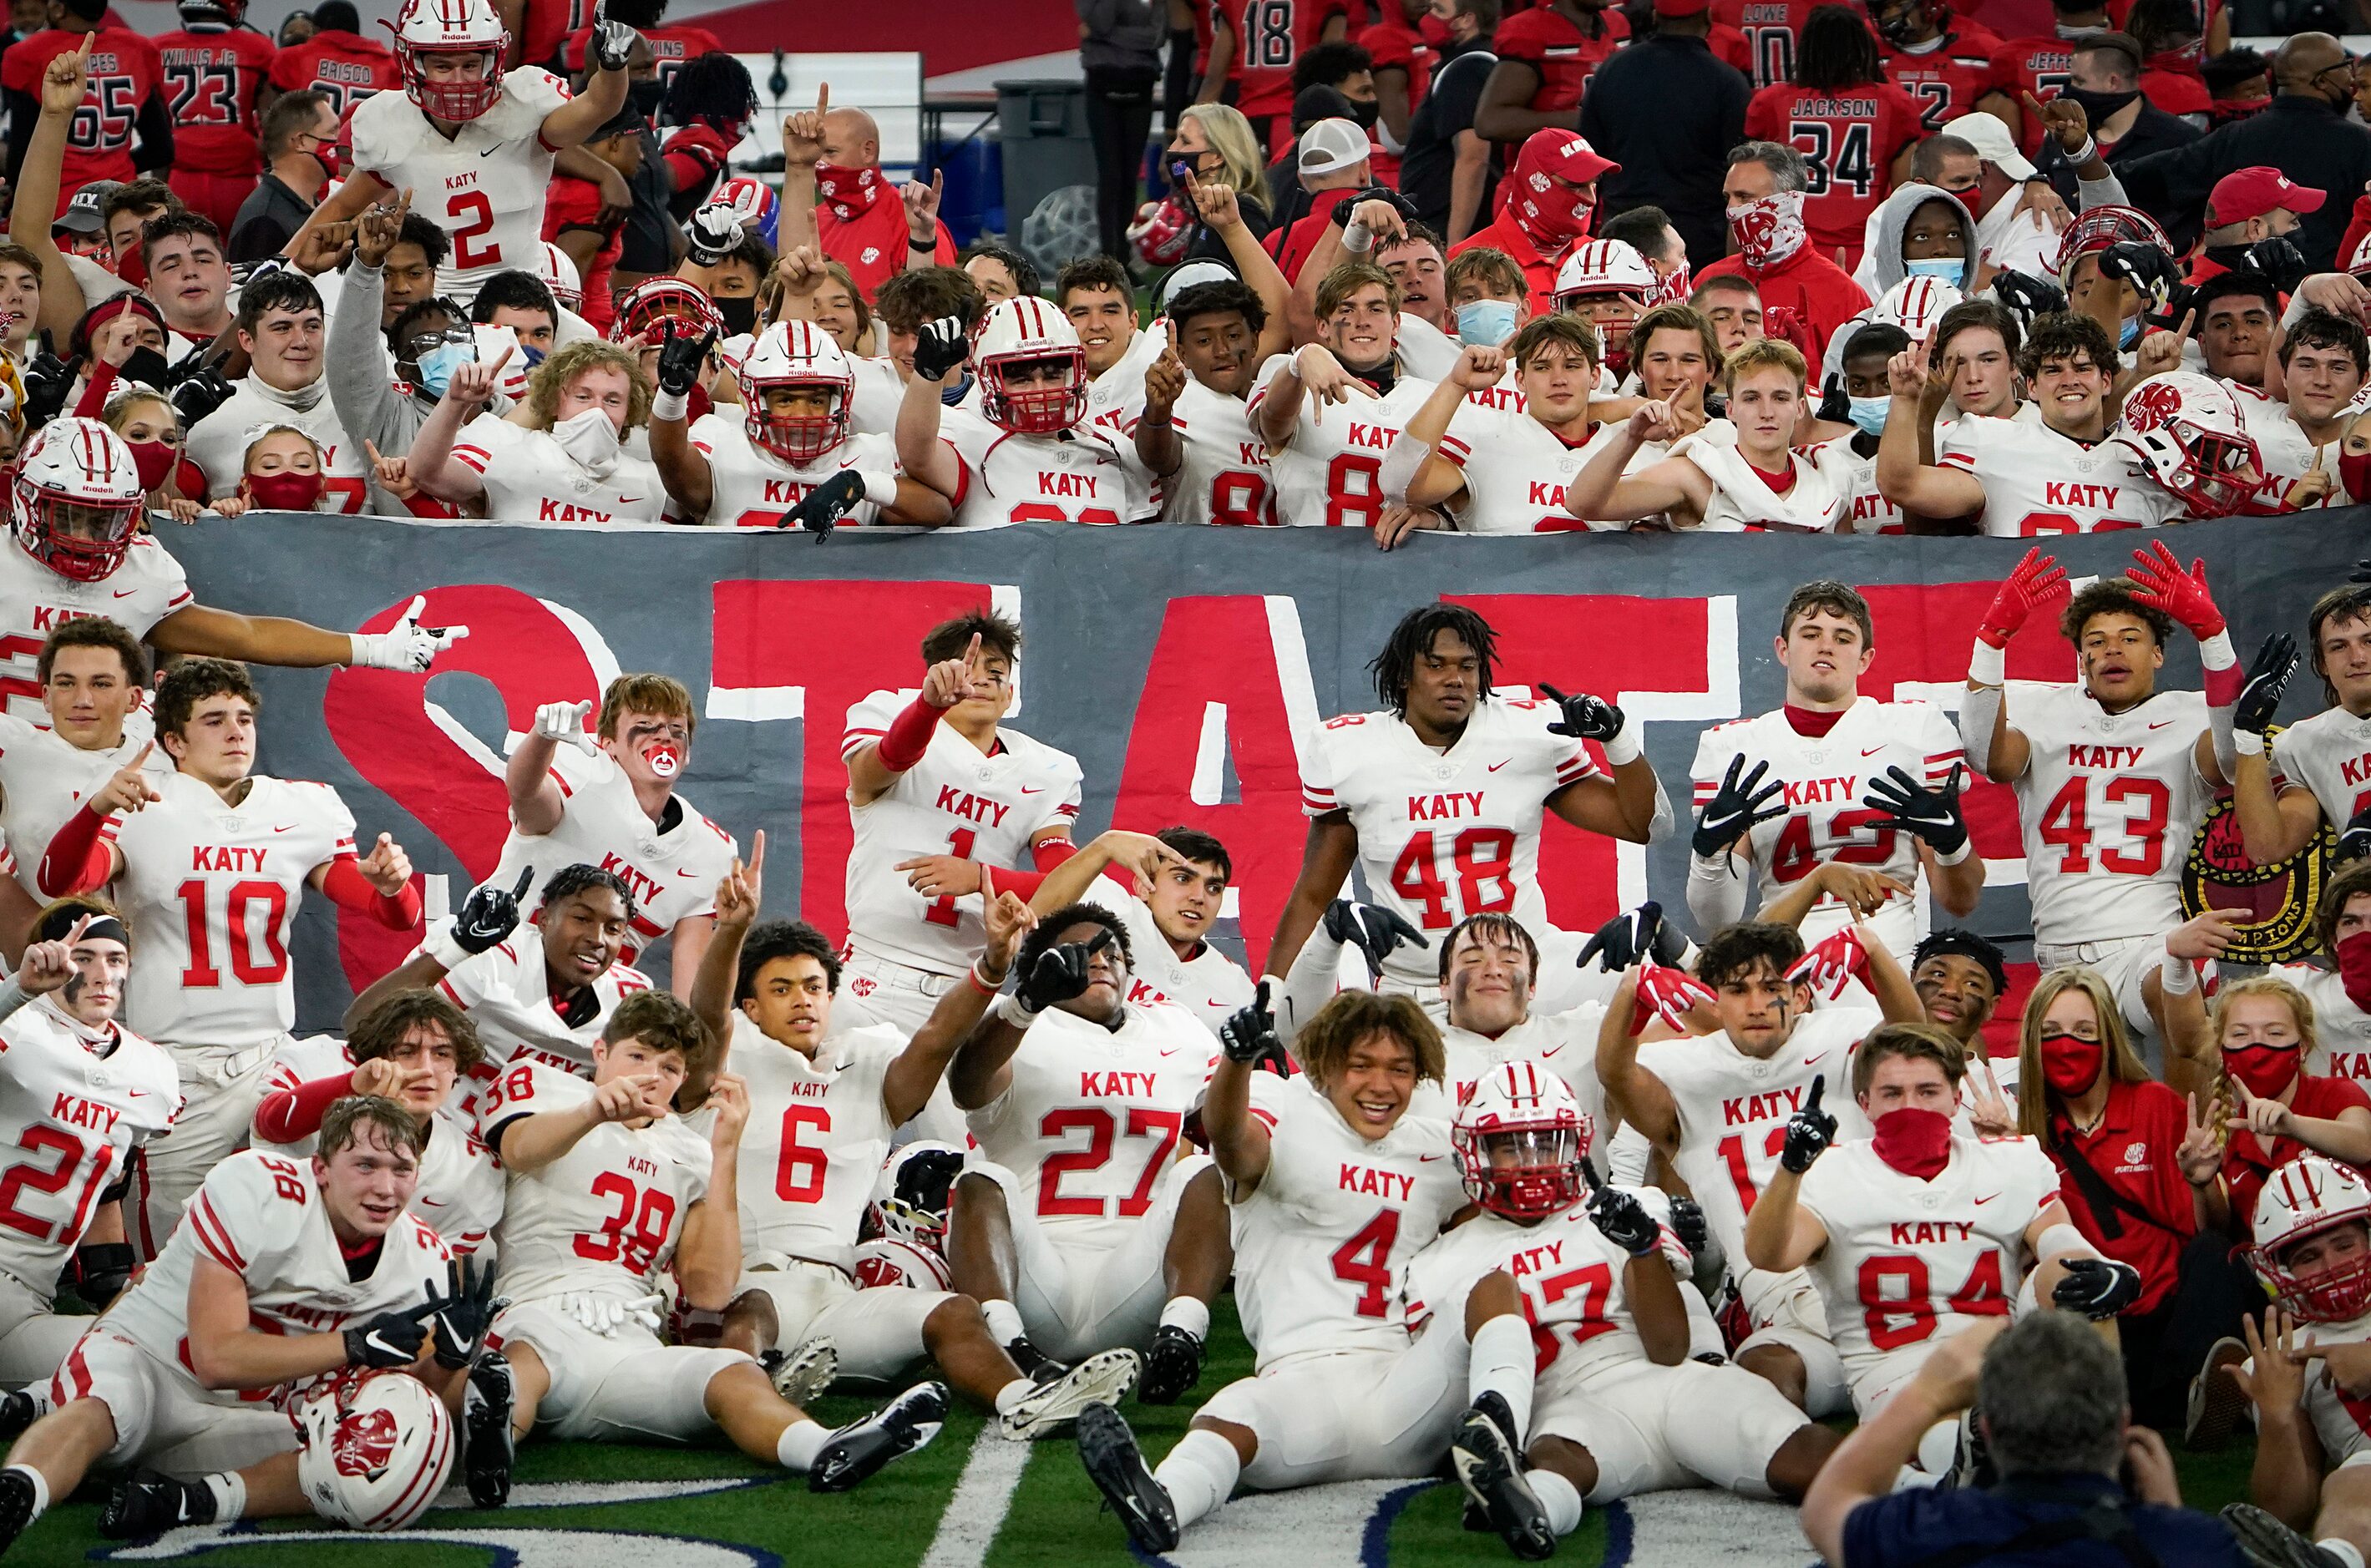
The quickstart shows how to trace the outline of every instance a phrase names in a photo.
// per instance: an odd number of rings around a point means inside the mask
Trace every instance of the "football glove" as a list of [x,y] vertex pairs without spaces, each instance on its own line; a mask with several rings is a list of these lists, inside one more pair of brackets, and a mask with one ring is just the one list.
[[950,315],[923,324],[919,331],[914,359],[914,373],[928,383],[937,383],[966,360],[970,345],[960,318]]
[[1590,1193],[1586,1206],[1589,1217],[1605,1238],[1635,1257],[1644,1257],[1657,1251],[1660,1241],[1660,1227],[1637,1196],[1625,1190],[1603,1183],[1597,1176],[1592,1163],[1584,1156],[1581,1161],[1583,1182]]
[[1331,940],[1357,948],[1364,956],[1370,972],[1381,973],[1385,959],[1405,940],[1420,948],[1429,948],[1428,939],[1394,911],[1382,906],[1357,903],[1347,899],[1336,899],[1329,905],[1324,917],[1324,928]]
[[432,1284],[427,1290],[436,1334],[434,1359],[439,1366],[453,1370],[471,1364],[494,1318],[508,1302],[494,1294],[494,1270],[470,1254],[451,1261],[445,1293],[440,1296]]
[[1602,926],[1577,956],[1576,967],[1587,967],[1593,956],[1603,972],[1618,974],[1647,959],[1664,965],[1678,966],[1687,946],[1684,934],[1665,924],[1660,902],[1647,901]]
[[2286,687],[2301,663],[2293,636],[2277,633],[2264,640],[2234,709],[2233,728],[2237,731],[2263,734],[2268,731]]
[[1025,1010],[1035,1014],[1084,993],[1091,984],[1090,960],[1114,944],[1115,938],[1107,927],[1089,941],[1061,944],[1042,951],[1017,988],[1017,1000]]
[[1824,1088],[1824,1073],[1816,1078],[1802,1108],[1794,1113],[1787,1124],[1780,1160],[1783,1169],[1799,1176],[1833,1144],[1838,1128],[1837,1119],[1820,1109]]
[[1269,1003],[1270,986],[1265,979],[1258,985],[1253,1003],[1231,1015],[1221,1025],[1219,1035],[1221,1051],[1228,1060],[1255,1067],[1273,1063],[1281,1071],[1287,1057]]
[[656,368],[656,380],[661,392],[679,397],[688,395],[700,381],[707,360],[718,339],[717,329],[711,326],[699,338],[677,337],[675,317],[666,321]]
[[2079,1312],[2095,1321],[2113,1317],[2140,1297],[2143,1280],[2137,1269],[2130,1263],[2099,1257],[2076,1257],[2065,1259],[2065,1274],[2053,1289],[2052,1303],[2060,1309]]
[[1898,765],[1888,768],[1885,777],[1869,778],[1862,806],[1885,813],[1873,826],[1894,829],[1913,835],[1927,843],[1940,857],[1955,856],[1967,843],[1969,832],[1959,801],[1964,768],[1955,764],[1941,790],[1928,789]]
[[712,202],[700,208],[684,228],[688,244],[688,259],[695,265],[711,268],[718,265],[741,244],[744,231],[730,207]]
[[424,606],[424,595],[417,595],[388,632],[352,634],[351,666],[422,674],[429,670],[436,655],[469,634],[468,626],[439,628],[420,626],[418,618]]
[[606,0],[595,8],[589,52],[592,66],[596,71],[615,72],[626,69],[632,46],[641,35],[628,24],[607,19]]
[[866,497],[866,483],[862,474],[852,469],[840,472],[810,490],[793,508],[781,515],[775,525],[779,530],[795,526],[814,535],[819,543],[827,538],[838,523]]
[[1541,689],[1561,708],[1561,719],[1546,726],[1550,733],[1602,743],[1612,740],[1622,729],[1625,719],[1620,708],[1587,693],[1567,696],[1552,686],[1543,682]]
[[1747,759],[1741,754],[1733,757],[1721,784],[1699,813],[1692,842],[1693,852],[1700,859],[1712,859],[1726,852],[1733,843],[1761,824],[1787,814],[1784,805],[1763,809],[1783,794],[1785,783],[1775,778],[1765,786],[1761,782],[1768,769],[1768,762],[1757,761],[1750,773],[1740,778]]
[[347,1365],[380,1369],[406,1366],[417,1360],[429,1337],[430,1324],[424,1320],[434,1315],[434,1302],[404,1311],[380,1313],[360,1326],[342,1331]]
[[519,904],[527,896],[534,874],[533,866],[523,869],[515,888],[507,892],[489,882],[470,891],[453,923],[450,937],[465,954],[473,955],[485,951],[505,940],[520,922]]

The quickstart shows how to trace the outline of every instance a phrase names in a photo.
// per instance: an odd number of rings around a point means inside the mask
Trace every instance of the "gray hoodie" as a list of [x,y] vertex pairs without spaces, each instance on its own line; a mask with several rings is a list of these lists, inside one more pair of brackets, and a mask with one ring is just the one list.
[[1878,285],[1870,291],[1872,299],[1880,297],[1908,275],[1902,255],[1905,232],[1912,213],[1926,202],[1939,200],[1949,204],[1956,219],[1963,240],[1964,262],[1958,279],[1946,279],[1965,294],[1971,290],[1979,262],[1975,224],[1960,197],[1930,184],[1911,182],[1897,189],[1878,209],[1874,243],[1869,253]]
[[[406,453],[433,406],[396,389],[380,324],[384,295],[383,271],[354,259],[347,268],[328,334],[326,375],[340,423],[356,446],[367,440],[385,456]],[[410,508],[380,489],[374,478],[369,489],[370,511],[382,515],[410,516]]]

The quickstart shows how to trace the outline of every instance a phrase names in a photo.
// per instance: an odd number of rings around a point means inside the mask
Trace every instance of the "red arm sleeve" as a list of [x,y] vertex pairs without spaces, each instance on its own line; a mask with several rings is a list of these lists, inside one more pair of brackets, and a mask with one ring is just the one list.
[[885,766],[896,772],[908,771],[922,759],[933,731],[947,709],[932,706],[919,693],[916,698],[896,716],[878,744],[877,754]]
[[[996,893],[1013,892],[1025,901],[1034,897],[1047,875],[1077,852],[1077,847],[1066,840],[1048,839],[1033,846],[1035,870],[1024,870],[999,866],[987,868]],[[1125,878],[1126,873],[1116,870],[1113,874]]]
[[366,913],[391,929],[408,930],[420,922],[422,907],[420,893],[409,882],[399,894],[392,896],[381,894],[361,872],[357,858],[343,854],[330,863],[321,887],[326,895],[341,907]]
[[85,390],[73,411],[76,417],[98,419],[103,411],[108,397],[120,373],[116,366],[102,359],[96,361],[89,374]]
[[104,884],[111,871],[113,856],[103,834],[109,819],[96,814],[87,806],[70,816],[52,838],[42,858],[38,877],[42,893],[53,898],[93,890]]
[[2365,238],[2371,236],[2371,193],[2355,198],[2350,222],[2336,253],[2337,264],[2345,267]]
[[310,1080],[295,1088],[268,1094],[260,1103],[253,1121],[255,1136],[267,1142],[281,1144],[295,1143],[318,1132],[325,1111],[336,1101],[353,1093],[352,1072]]

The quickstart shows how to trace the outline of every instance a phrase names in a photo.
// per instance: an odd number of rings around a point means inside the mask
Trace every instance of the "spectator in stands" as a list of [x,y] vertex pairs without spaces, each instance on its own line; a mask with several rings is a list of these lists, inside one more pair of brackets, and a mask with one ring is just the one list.
[[1802,214],[1814,250],[1824,258],[1845,252],[1847,269],[1856,260],[1868,217],[1895,182],[1909,174],[1909,148],[1924,134],[1919,104],[1891,80],[1864,12],[1844,6],[1816,6],[1799,29],[1793,66],[1786,80],[1761,88],[1749,102],[1743,133],[1771,143],[1809,144],[1812,180]]
[[[135,386],[110,396],[100,417],[103,423],[121,437],[133,456],[150,509],[168,512],[182,522],[193,521],[204,498],[203,478],[183,461],[184,435],[175,409],[160,392]],[[183,489],[184,478],[196,481]]]
[[1387,0],[1379,7],[1380,20],[1360,32],[1357,41],[1369,54],[1378,121],[1370,129],[1377,143],[1374,162],[1380,182],[1401,188],[1402,162],[1415,110],[1426,95],[1437,52],[1420,29],[1429,11],[1428,0]]
[[[414,301],[387,319],[383,306],[386,264],[408,220],[399,204],[367,210],[356,222],[355,248],[329,329],[327,351],[329,394],[338,422],[351,439],[391,458],[406,453],[447,386],[453,366],[474,355],[474,349],[464,340],[468,321],[459,308],[434,295]],[[373,510],[394,514],[403,513],[385,492],[372,496]],[[480,297],[504,280],[522,274],[502,273],[481,285]]]
[[266,111],[280,94],[311,90],[324,92],[337,114],[372,92],[400,89],[403,78],[389,47],[362,34],[358,12],[350,0],[324,0],[312,10],[316,30],[299,45],[283,47],[276,55],[260,103]]
[[[754,85],[746,67],[731,54],[712,47],[676,67],[670,77],[662,67],[661,78],[665,83],[662,119],[671,129],[664,141],[664,157],[672,189],[666,210],[677,224],[688,221],[728,175],[731,151],[745,138],[758,109]],[[706,37],[704,29],[684,29]]]
[[1425,96],[1413,113],[1401,158],[1400,189],[1416,205],[1420,219],[1453,245],[1487,220],[1498,177],[1491,145],[1474,130],[1474,115],[1497,59],[1491,47],[1500,11],[1499,0],[1446,0],[1448,40],[1440,45]]
[[[1255,237],[1263,239],[1273,226],[1273,199],[1265,174],[1265,159],[1248,121],[1230,105],[1199,102],[1185,109],[1165,153],[1173,180],[1184,184],[1179,167],[1189,169],[1199,183],[1224,185],[1234,192],[1236,213]],[[1204,223],[1197,222],[1185,259],[1225,259],[1229,254],[1222,237]]]
[[1741,141],[1751,87],[1742,73],[1713,54],[1707,43],[1710,26],[1707,0],[1655,0],[1653,32],[1605,63],[1590,84],[1579,123],[1593,147],[1618,165],[1603,185],[1603,200],[1612,211],[1649,203],[1662,207],[1682,236],[1694,268],[1706,269],[1729,249],[1719,190],[1729,151]]
[[1685,300],[1692,276],[1685,241],[1662,208],[1646,204],[1598,222],[1594,237],[1628,244],[1640,254],[1662,282],[1661,300]]
[[2258,166],[2236,170],[2218,180],[2208,197],[2202,249],[2192,264],[2190,282],[2199,284],[2247,263],[2248,248],[2260,241],[2285,236],[2294,238],[2305,217],[2319,211],[2327,201],[2326,191],[2296,185],[2275,168]]
[[290,424],[265,425],[251,434],[242,459],[242,478],[236,492],[214,502],[212,509],[226,516],[237,516],[249,510],[313,512],[326,504],[322,451],[310,435]]
[[261,129],[265,170],[256,189],[240,206],[227,243],[227,257],[232,263],[253,263],[279,255],[309,214],[336,169],[330,152],[338,136],[339,118],[327,95],[312,89],[280,94],[263,115]]
[[1370,162],[1374,184],[1395,185],[1396,159],[1390,159],[1387,168],[1372,138],[1380,107],[1375,92],[1371,56],[1362,45],[1343,41],[1321,44],[1306,52],[1291,69],[1294,90],[1291,121],[1295,142],[1271,162],[1266,174],[1280,213],[1293,207],[1298,184],[1297,165],[1298,139],[1310,127],[1325,119],[1346,119],[1360,126],[1370,138]]
[[[2218,128],[2260,112],[2272,102],[2270,65],[2260,52],[2250,48],[2236,48],[2203,62],[2200,70],[2212,96],[2209,112],[2211,128]],[[2358,110],[2364,69],[2357,62]]]
[[233,384],[234,394],[189,430],[189,455],[205,476],[209,497],[227,496],[239,488],[249,434],[260,425],[285,422],[306,430],[324,452],[337,512],[354,513],[364,511],[367,456],[341,426],[326,376],[325,313],[320,296],[308,278],[286,270],[250,282],[241,292],[237,317],[237,347],[249,357],[249,374]]
[[409,455],[409,478],[423,491],[458,505],[481,500],[492,518],[569,522],[658,522],[668,501],[653,465],[623,450],[625,436],[647,424],[653,386],[636,357],[616,344],[586,340],[569,345],[545,359],[530,377],[525,424],[480,411],[492,400],[509,355],[456,365],[446,390],[414,440]]
[[401,213],[399,230],[384,259],[381,327],[391,325],[398,314],[438,294],[438,273],[450,254],[451,241],[443,228],[424,213],[408,210]]
[[[2082,110],[2088,134],[2112,170],[2147,155],[2191,144],[2203,133],[2152,101],[2144,89],[2142,47],[2126,34],[2108,32],[2083,39],[2071,50],[2069,83],[2056,96]],[[2080,177],[2072,170],[2070,154],[2059,139],[2044,135],[2037,157],[2038,166],[2069,199]]]
[[1722,358],[1764,334],[1764,314],[1759,290],[1752,279],[1737,274],[1718,274],[1696,281],[1688,302],[1704,315],[1714,330]]
[[2199,30],[2198,10],[2190,0],[2135,0],[2124,15],[2124,31],[2139,48],[2142,67],[2137,84],[2150,105],[2203,133],[2211,123],[2212,96],[2202,70],[2203,39]]
[[[912,265],[952,264],[956,257],[953,237],[934,217],[924,237],[917,241],[905,204],[881,167],[879,131],[871,116],[856,109],[829,109],[827,86],[819,95],[816,109],[791,115],[785,124],[783,204],[786,245],[804,236],[807,213],[823,253],[845,264],[870,302],[889,276]],[[1017,225],[1027,214],[1014,213],[1011,220]]]
[[2055,225],[2028,199],[2029,183],[2038,179],[2035,167],[2019,150],[2009,128],[1995,115],[1981,111],[1959,117],[1944,125],[1942,135],[1972,147],[1977,162],[1972,182],[1956,156],[1947,158],[1933,178],[1935,182],[1960,196],[1977,220],[1978,261],[1992,270],[2012,269],[2043,280],[2054,275],[2059,247]]
[[[43,87],[53,62],[64,62],[60,81],[73,86],[69,113],[81,105],[87,90],[95,111],[64,149],[61,191],[65,196],[97,179],[133,180],[143,173],[170,169],[175,158],[174,122],[164,95],[162,63],[156,45],[118,20],[105,0],[52,0],[49,29],[0,55],[0,107],[5,107],[10,129],[6,170],[10,187],[17,187],[32,132],[48,96]],[[49,212],[37,215],[51,218],[61,209],[62,197],[54,192]],[[95,112],[103,98],[108,113]],[[76,52],[87,51],[88,68]]]
[[2371,1167],[2371,1096],[2349,1079],[2308,1074],[2303,1068],[2317,1046],[2312,1004],[2289,982],[2271,974],[2224,984],[2213,1001],[2207,1035],[2221,1067],[2219,1096],[2228,1112],[2231,1132],[2224,1153],[2223,1174],[2235,1234],[2247,1235],[2262,1186],[2273,1170],[2308,1151],[2359,1168]]
[[1369,140],[1365,129],[1347,119],[1323,119],[1301,133],[1296,153],[1301,194],[1283,204],[1263,244],[1289,282],[1297,282],[1327,229],[1338,227],[1334,219],[1336,207],[1371,184]]
[[1784,307],[1802,328],[1805,340],[1797,344],[1814,363],[1822,358],[1828,336],[1868,305],[1868,297],[1842,269],[1812,245],[1801,213],[1810,169],[1802,154],[1792,146],[1770,142],[1748,142],[1733,149],[1722,190],[1729,225],[1739,250],[1706,268],[1706,274],[1739,273],[1754,281],[1764,308]]
[[177,363],[188,353],[207,348],[230,327],[232,279],[214,222],[191,211],[181,208],[145,225],[139,248],[148,294],[156,301],[169,333],[167,358]]
[[1522,267],[1529,285],[1532,315],[1543,315],[1552,309],[1557,262],[1574,241],[1590,235],[1598,201],[1598,179],[1618,167],[1594,150],[1588,139],[1573,132],[1550,130],[1538,133],[1523,144],[1508,176],[1511,190],[1497,220],[1451,248],[1452,259],[1468,248],[1486,247],[1507,252]]
[[754,334],[757,328],[760,283],[773,272],[777,258],[762,238],[754,231],[744,234],[738,242],[712,264],[703,265],[688,259],[676,270],[675,276],[706,292],[723,317],[727,336]]
[[1578,130],[1578,116],[1589,78],[1629,39],[1630,28],[1625,12],[1600,0],[1554,0],[1509,16],[1495,35],[1498,62],[1476,111],[1476,127],[1488,141],[1519,145],[1545,129]]
[[1161,61],[1159,51],[1166,27],[1165,8],[1157,9],[1153,0],[1076,0],[1089,133],[1095,158],[1099,242],[1104,255],[1124,262],[1129,254],[1126,232],[1136,212]]
[[1039,296],[1043,283],[1035,264],[1018,248],[994,240],[982,239],[963,248],[956,259],[955,265],[975,282],[989,306],[1011,298]]

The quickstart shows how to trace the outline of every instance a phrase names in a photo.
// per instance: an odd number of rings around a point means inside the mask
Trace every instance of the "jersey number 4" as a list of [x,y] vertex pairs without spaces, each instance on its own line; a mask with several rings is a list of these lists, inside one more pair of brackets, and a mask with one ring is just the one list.
[[1390,1258],[1397,1238],[1400,1212],[1387,1207],[1380,1212],[1332,1254],[1330,1262],[1336,1277],[1361,1288],[1354,1309],[1359,1317],[1381,1319],[1387,1317],[1394,1283]]
[[[2120,836],[2132,842],[2131,846],[2098,849],[2097,859],[2099,871],[2145,877],[2157,875],[2163,869],[2166,835],[2170,817],[2170,790],[2162,780],[2122,775],[2106,780],[2099,795],[2103,807],[2127,807]],[[2058,871],[2074,874],[2091,871],[2094,845],[2089,812],[2091,777],[2072,778],[2048,803],[2035,830],[2041,840],[2063,851]]]
[[1112,1111],[1098,1107],[1072,1107],[1049,1112],[1040,1120],[1039,1136],[1049,1140],[1061,1139],[1079,1130],[1088,1134],[1085,1148],[1062,1150],[1047,1156],[1040,1168],[1038,1207],[1039,1216],[1134,1217],[1146,1214],[1151,1206],[1151,1191],[1162,1171],[1166,1169],[1182,1132],[1183,1113],[1132,1106],[1126,1110],[1126,1136],[1148,1139],[1148,1157],[1135,1186],[1128,1195],[1117,1199],[1061,1193],[1060,1187],[1066,1176],[1097,1170],[1111,1161],[1119,1124]]
[[1798,120],[1788,125],[1789,139],[1810,164],[1809,195],[1819,196],[1839,190],[1860,198],[1870,193],[1875,177],[1871,149],[1872,126],[1862,121],[1844,125],[1841,139],[1835,135],[1836,127],[1822,120]]
[[[1927,1262],[1915,1254],[1879,1254],[1863,1260],[1857,1274],[1857,1292],[1865,1311],[1865,1326],[1873,1348],[1885,1353],[1924,1341],[1933,1333],[1937,1317]],[[2004,1291],[2001,1257],[1997,1249],[1988,1249],[1979,1257],[1965,1282],[1948,1299],[1949,1309],[1960,1316],[2006,1316],[2011,1304]],[[1889,1283],[1899,1281],[1898,1291],[1887,1289]]]
[[1406,905],[1422,907],[1421,926],[1428,930],[1446,929],[1461,917],[1508,910],[1513,906],[1515,888],[1511,870],[1515,836],[1511,830],[1475,826],[1458,834],[1447,843],[1457,884],[1454,899],[1439,863],[1435,835],[1428,831],[1415,833],[1395,859],[1389,877],[1392,888]]

